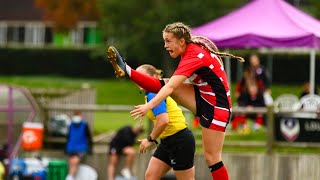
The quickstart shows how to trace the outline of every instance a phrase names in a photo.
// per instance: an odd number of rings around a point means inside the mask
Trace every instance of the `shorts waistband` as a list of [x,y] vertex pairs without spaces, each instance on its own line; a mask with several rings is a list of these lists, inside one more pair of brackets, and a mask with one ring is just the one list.
[[165,141],[163,142],[168,141],[173,138],[180,135],[181,134],[190,129],[186,128],[184,129],[183,129],[172,135],[165,138],[161,139],[162,142]]

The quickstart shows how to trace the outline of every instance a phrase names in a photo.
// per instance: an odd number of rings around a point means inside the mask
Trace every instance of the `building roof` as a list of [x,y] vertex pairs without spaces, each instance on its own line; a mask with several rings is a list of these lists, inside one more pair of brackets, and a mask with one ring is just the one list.
[[44,19],[42,18],[43,14],[40,9],[36,8],[35,5],[34,0],[0,0],[0,22],[1,20],[12,21],[38,21]]

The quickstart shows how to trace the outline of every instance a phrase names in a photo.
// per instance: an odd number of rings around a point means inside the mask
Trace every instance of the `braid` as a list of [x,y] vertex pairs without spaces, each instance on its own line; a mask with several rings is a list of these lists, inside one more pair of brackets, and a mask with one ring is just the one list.
[[164,73],[162,70],[158,69],[156,69],[156,74],[159,79],[161,79],[163,77]]
[[224,57],[222,56],[226,56],[239,60],[237,61],[244,62],[245,61],[244,58],[240,57],[241,56],[236,56],[232,54],[228,53],[220,52],[211,52],[219,56]]
[[215,44],[212,41],[205,37],[201,36],[193,36],[192,38],[192,42],[194,43],[202,46],[212,53],[218,56],[219,60],[222,62],[221,56],[222,57],[227,56],[239,60],[237,61],[243,62],[245,61],[242,57],[236,56],[232,54],[221,52],[219,52],[219,50]]

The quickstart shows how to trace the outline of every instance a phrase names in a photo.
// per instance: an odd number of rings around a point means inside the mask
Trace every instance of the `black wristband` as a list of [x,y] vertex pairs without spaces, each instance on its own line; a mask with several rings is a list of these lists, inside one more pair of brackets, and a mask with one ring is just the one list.
[[150,142],[155,142],[153,143],[158,144],[157,140],[153,140],[151,136],[148,136],[147,140]]

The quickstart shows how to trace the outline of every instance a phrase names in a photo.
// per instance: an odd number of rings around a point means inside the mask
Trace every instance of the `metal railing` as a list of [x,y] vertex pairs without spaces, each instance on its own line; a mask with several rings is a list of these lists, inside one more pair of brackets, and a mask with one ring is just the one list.
[[[272,153],[275,147],[316,147],[316,148],[320,147],[320,143],[311,143],[307,142],[303,143],[299,142],[282,142],[276,141],[275,136],[275,117],[274,119],[275,114],[280,112],[275,112],[273,105],[268,107],[256,107],[252,108],[240,107],[235,107],[232,109],[232,113],[253,114],[261,114],[266,115],[267,125],[266,129],[267,129],[267,142],[255,141],[241,141],[225,142],[224,146],[248,147],[265,147],[268,154]],[[111,111],[114,112],[128,112],[134,109],[132,105],[89,105],[67,104],[68,105],[62,104],[56,104],[54,105],[43,105],[42,108],[47,112],[51,110],[73,110],[86,111],[93,112],[91,111],[98,112],[98,111],[105,112]],[[182,107],[183,112],[190,112],[190,111]],[[289,113],[295,113],[293,112],[286,112]],[[320,112],[315,112],[318,113]]]

